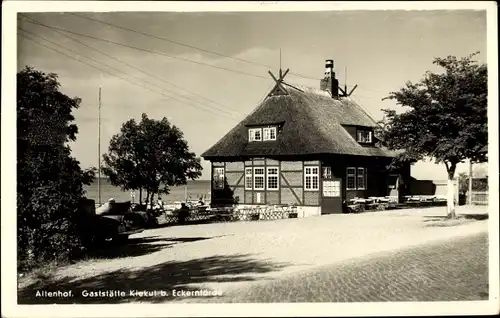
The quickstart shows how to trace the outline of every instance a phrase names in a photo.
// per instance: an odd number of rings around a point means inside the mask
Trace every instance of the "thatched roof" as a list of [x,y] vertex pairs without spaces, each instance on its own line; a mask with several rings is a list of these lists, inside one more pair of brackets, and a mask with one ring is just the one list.
[[[276,156],[285,156],[319,154],[338,154],[366,156],[394,157],[394,153],[383,148],[372,146],[362,146],[350,135],[342,125],[350,125],[370,127],[376,127],[377,123],[357,104],[349,98],[333,99],[327,91],[294,85],[294,87],[284,86],[288,95],[269,96],[261,102],[254,111],[245,118],[212,147],[202,154],[205,159],[225,157]],[[276,141],[248,142],[248,126],[282,124],[282,129]]]

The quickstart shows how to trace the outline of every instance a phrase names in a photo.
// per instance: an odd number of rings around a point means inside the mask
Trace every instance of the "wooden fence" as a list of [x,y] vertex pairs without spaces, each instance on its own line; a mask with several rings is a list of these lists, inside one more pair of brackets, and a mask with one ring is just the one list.
[[472,191],[472,198],[471,203],[474,205],[488,205],[488,191]]

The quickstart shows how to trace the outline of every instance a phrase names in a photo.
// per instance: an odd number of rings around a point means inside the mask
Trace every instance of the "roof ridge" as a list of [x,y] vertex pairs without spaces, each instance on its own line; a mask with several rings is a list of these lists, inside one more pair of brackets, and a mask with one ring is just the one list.
[[[327,96],[331,97],[332,96],[330,92],[325,90],[323,90],[309,86],[304,85],[300,84],[294,84],[292,85],[288,83],[284,82],[283,83],[290,87],[294,88],[302,92],[315,94],[321,96]],[[371,119],[376,126],[379,126],[378,122],[370,112],[366,110],[364,106],[353,99],[349,96],[345,96],[341,99],[347,100],[352,103],[353,103],[361,109],[369,119]]]
[[287,85],[289,87],[294,88],[294,89],[303,93],[308,93],[320,96],[327,97],[332,97],[331,93],[325,90],[321,90],[321,89],[310,86],[299,84],[294,83],[290,83],[283,81],[283,84]]

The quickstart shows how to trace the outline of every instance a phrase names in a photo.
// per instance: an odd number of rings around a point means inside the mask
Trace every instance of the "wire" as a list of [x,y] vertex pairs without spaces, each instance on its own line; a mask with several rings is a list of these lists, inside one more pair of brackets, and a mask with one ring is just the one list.
[[[92,58],[90,58],[80,53],[78,53],[73,50],[69,49],[54,42],[46,39],[42,37],[28,31],[19,28],[20,30],[25,32],[31,35],[58,46],[60,46],[67,50],[71,52],[79,55],[85,58],[94,62],[102,65],[120,73],[124,73],[124,74],[136,79],[136,80],[144,82],[150,85],[152,85],[162,90],[167,90],[153,83],[144,80],[138,77],[129,74],[106,64],[96,60]],[[179,100],[171,96],[166,95],[164,96],[168,96],[170,100],[171,99],[199,108],[198,106]],[[181,95],[183,97],[187,99],[192,100],[192,99],[189,98]],[[233,115],[234,114],[226,111],[229,115]],[[206,107],[208,107],[205,105],[200,103],[201,106]],[[194,100],[193,101],[198,102]]]
[[[167,98],[172,99],[172,97],[165,94],[161,92],[154,90],[151,89],[146,86],[136,83],[130,81],[125,78],[102,69],[91,64],[83,61],[49,46],[46,45],[40,42],[25,35],[21,34],[19,34],[23,37],[29,40],[38,44],[39,45],[48,49],[56,52],[69,58],[91,67],[105,73],[123,80],[133,85],[134,85],[138,86],[155,93],[162,95]],[[213,114],[209,109],[200,108],[202,110],[209,112]],[[186,104],[186,103],[182,101],[178,101],[185,104]],[[189,104],[187,105],[190,105],[199,108],[199,107]],[[225,116],[229,118],[231,117]]]
[[[78,14],[72,13],[68,13],[68,14],[92,21],[93,21],[120,29],[146,36],[167,42],[186,47],[208,53],[246,63],[257,66],[269,68],[273,69],[273,67],[265,64],[258,63],[251,61],[226,55],[218,52],[205,49],[195,46],[183,43],[162,37],[132,29],[107,22],[101,20],[88,17]],[[307,79],[320,80],[317,78],[310,77],[296,73],[290,72],[290,74]]]
[[[226,109],[233,113],[241,114],[235,110],[220,104],[216,102],[181,87],[169,82],[164,79],[153,74],[147,72],[133,65],[123,61],[104,52],[87,44],[87,43],[81,41],[52,28],[52,27],[44,25],[44,27],[48,28],[57,33],[63,36],[83,45],[119,62],[139,71],[147,75],[157,79],[163,82],[178,88],[189,93],[199,97],[205,100],[210,102],[215,105]],[[162,88],[172,93],[201,104],[199,101],[192,99],[173,91],[163,88]],[[29,19],[36,22],[36,20]]]
[[[69,33],[103,42],[147,52],[153,54],[161,55],[166,56],[170,58],[178,59],[202,65],[216,68],[232,72],[234,72],[254,77],[269,80],[271,78],[256,75],[244,72],[220,67],[213,65],[181,58],[171,56],[167,54],[160,52],[152,51],[116,42],[92,36],[75,32],[60,28],[46,25],[30,18],[22,14],[19,15],[29,20],[28,21],[24,20],[24,21],[29,23],[46,27],[56,31],[56,30]],[[223,107],[227,109],[231,109],[227,107],[217,103],[202,96],[189,91],[172,83],[165,81],[162,79],[150,74],[144,73],[161,80],[178,88],[194,95]],[[314,80],[318,80],[320,79],[309,77],[301,76],[291,72],[288,73],[294,75],[308,79]],[[365,88],[363,89],[369,90],[375,92],[382,92],[380,91]],[[357,95],[365,98],[378,99],[373,97],[368,97]],[[86,19],[91,19],[86,17],[79,16]],[[103,22],[103,21],[92,19],[93,20]],[[352,87],[355,85],[347,85]],[[72,14],[78,16],[80,15]]]
[[[22,14],[18,14],[31,21],[24,21],[26,22],[43,26],[56,30],[69,33],[103,42],[138,50],[144,51],[149,53],[163,55],[175,59],[179,59],[188,62],[199,64],[206,66],[247,75],[250,76],[269,80],[269,78],[249,73],[216,66],[214,65],[168,55],[162,52],[151,51],[144,49],[108,40],[87,35],[64,29],[46,25],[40,22],[34,20]],[[229,56],[216,52],[200,48],[186,44],[156,36],[120,26],[96,19],[91,18],[72,13],[67,13],[69,14],[108,25],[140,34],[153,37],[162,40],[185,46],[232,59],[258,66],[267,67],[272,69],[274,67],[271,66]],[[292,72],[291,71],[287,74],[311,80],[320,80],[320,78],[311,77]],[[378,93],[386,93],[386,92],[358,86],[359,88]],[[346,85],[349,87],[353,87],[355,85]],[[183,88],[177,87],[181,89]],[[197,96],[202,98],[201,96]]]
[[[56,27],[50,27],[57,30],[84,37],[90,38],[99,41],[120,46],[129,48],[153,54],[165,56],[174,59],[196,64],[230,72],[234,73],[241,74],[257,78],[269,80],[269,78],[241,71],[235,70],[214,65],[206,63],[195,61],[188,59],[170,55],[162,52],[149,50],[117,42],[88,35]],[[29,21],[24,21],[26,22],[39,25],[46,26],[42,23],[37,23]],[[21,14],[21,16],[25,16]]]

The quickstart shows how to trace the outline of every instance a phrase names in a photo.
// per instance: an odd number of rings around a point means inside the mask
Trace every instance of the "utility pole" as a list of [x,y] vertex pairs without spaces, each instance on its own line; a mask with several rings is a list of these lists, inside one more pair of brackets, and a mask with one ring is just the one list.
[[348,93],[347,88],[347,66],[345,66],[345,77],[344,81],[345,81],[344,85],[345,95],[349,94]]
[[101,87],[99,87],[99,92],[98,113],[98,181],[97,185],[98,189],[98,201],[99,207],[101,204],[101,188],[100,184],[101,180],[101,160],[100,149],[101,129]]
[[282,76],[281,61],[281,47],[280,49],[279,64],[279,73],[280,77]]

